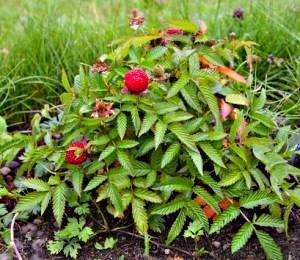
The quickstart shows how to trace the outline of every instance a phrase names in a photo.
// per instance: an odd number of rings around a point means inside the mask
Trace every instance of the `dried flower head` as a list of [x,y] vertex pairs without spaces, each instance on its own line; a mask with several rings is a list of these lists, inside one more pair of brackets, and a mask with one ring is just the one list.
[[94,63],[96,64],[93,64],[91,68],[91,72],[96,73],[101,73],[107,71],[108,67],[108,66],[103,60],[99,59],[96,59],[98,60]]
[[94,108],[91,116],[95,118],[105,118],[110,117],[110,116],[115,114],[115,112],[112,107],[113,107],[113,104],[111,103],[106,103],[101,100],[97,99],[96,100],[96,104]]
[[139,14],[137,10],[133,9],[131,12],[132,17],[129,21],[130,26],[135,30],[138,29],[139,26],[143,24],[145,19],[144,20],[144,16],[140,15]]
[[238,8],[234,10],[233,14],[233,18],[240,20],[243,20],[244,16],[244,10],[242,8]]

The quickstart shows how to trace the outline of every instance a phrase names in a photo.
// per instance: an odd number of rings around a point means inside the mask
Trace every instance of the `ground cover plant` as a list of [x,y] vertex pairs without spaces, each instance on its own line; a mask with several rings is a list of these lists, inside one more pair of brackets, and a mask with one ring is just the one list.
[[[10,219],[29,214],[53,214],[61,230],[57,231],[53,239],[47,243],[51,254],[63,253],[68,257],[76,258],[82,244],[100,232],[109,231],[107,214],[122,221],[132,221],[136,229],[145,239],[145,255],[150,255],[149,243],[159,232],[167,232],[165,244],[169,245],[179,236],[196,239],[206,234],[214,234],[238,217],[243,224],[232,239],[231,250],[233,254],[242,248],[252,236],[256,236],[268,259],[282,259],[282,254],[269,232],[271,228],[283,229],[287,235],[290,210],[299,204],[298,169],[287,161],[295,152],[289,142],[292,126],[282,123],[281,118],[266,105],[266,89],[257,90],[253,88],[253,67],[256,42],[236,38],[233,34],[221,39],[211,39],[206,35],[207,27],[204,21],[170,20],[167,28],[147,29],[143,27],[143,16],[133,11],[130,24],[135,30],[132,36],[119,39],[111,43],[112,51],[99,57],[92,66],[81,66],[79,73],[71,84],[66,73],[62,72],[62,84],[66,91],[60,95],[60,104],[53,106],[45,105],[44,109],[34,115],[29,130],[12,133],[8,132],[5,120],[1,117],[0,162],[5,166],[18,159],[14,178],[2,178],[3,215]],[[89,227],[86,220],[94,209],[102,220],[98,228]],[[101,250],[113,247],[117,241],[110,239],[95,247]],[[7,233],[3,224],[3,234]]]

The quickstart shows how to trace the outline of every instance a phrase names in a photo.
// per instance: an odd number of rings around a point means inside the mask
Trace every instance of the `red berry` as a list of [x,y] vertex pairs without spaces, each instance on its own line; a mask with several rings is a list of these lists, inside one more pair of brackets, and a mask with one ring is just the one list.
[[138,94],[144,91],[148,88],[148,84],[149,80],[147,75],[144,70],[140,69],[133,69],[125,74],[125,86],[127,87],[128,91],[134,94]]
[[68,163],[76,165],[81,164],[87,159],[88,155],[86,151],[86,139],[84,138],[80,141],[75,141],[71,143],[71,144],[66,151],[66,154],[65,161]]
[[167,34],[174,35],[182,35],[183,33],[183,31],[177,28],[168,28],[166,32]]

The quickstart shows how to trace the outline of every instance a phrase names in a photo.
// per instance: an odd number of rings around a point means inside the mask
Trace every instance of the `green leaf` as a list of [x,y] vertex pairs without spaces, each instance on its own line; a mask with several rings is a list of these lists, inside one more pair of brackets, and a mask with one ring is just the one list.
[[193,138],[180,123],[172,123],[172,124],[168,126],[168,127],[173,134],[184,144],[189,148],[194,151],[197,152],[198,150],[193,139]]
[[218,216],[211,226],[209,233],[210,234],[214,233],[218,231],[222,228],[240,215],[240,210],[236,207],[232,205],[220,214]]
[[152,113],[146,113],[146,114],[143,120],[140,131],[139,132],[139,136],[140,136],[149,131],[153,125],[154,125],[158,118],[156,114]]
[[188,20],[172,20],[168,23],[170,27],[175,27],[182,30],[187,32],[191,32],[194,33],[198,31],[198,26]]
[[289,190],[288,192],[290,196],[292,201],[299,207],[300,207],[300,188],[296,188],[293,190]]
[[85,188],[84,191],[89,191],[97,187],[106,180],[107,180],[107,176],[103,175],[98,175],[94,177],[89,181],[89,182]]
[[234,253],[241,249],[247,242],[250,238],[254,230],[252,223],[246,222],[238,231],[234,236],[232,241],[231,244],[231,252]]
[[154,203],[162,203],[162,198],[156,193],[147,189],[138,188],[134,190],[134,195],[139,198],[143,200],[148,201]]
[[185,73],[183,73],[180,78],[179,78],[177,82],[175,82],[169,90],[166,99],[167,97],[167,99],[172,97],[176,95],[180,90],[184,88],[189,81],[189,75]]
[[253,223],[256,225],[266,227],[284,228],[284,224],[283,222],[280,218],[267,214],[263,214]]
[[99,159],[99,161],[102,161],[103,160],[112,154],[116,149],[116,147],[112,146],[107,146],[101,153]]
[[249,102],[247,98],[242,94],[230,94],[226,96],[226,102],[233,104],[247,106],[249,106]]
[[136,133],[138,132],[140,128],[141,122],[138,111],[137,107],[133,107],[133,109],[132,107],[130,111],[131,115],[132,122],[134,126],[134,128]]
[[95,146],[99,146],[107,144],[110,140],[110,138],[106,135],[102,135],[99,137],[97,137],[90,143]]
[[50,189],[50,188],[49,184],[45,182],[40,179],[28,178],[30,179],[25,179],[21,181],[21,184],[28,188],[33,189],[37,191],[49,191]]
[[76,170],[71,173],[71,178],[73,186],[74,189],[76,193],[80,196],[81,196],[82,188],[83,178],[84,178],[83,174],[80,170]]
[[133,198],[132,201],[132,213],[134,221],[137,227],[138,232],[142,235],[146,235],[148,232],[148,217],[147,212],[145,208],[145,204],[143,200],[137,198]]
[[124,113],[120,113],[117,118],[117,128],[119,136],[121,140],[123,139],[126,132],[127,126],[127,118],[125,114]]
[[107,197],[109,197],[111,201],[117,212],[117,213],[122,214],[123,212],[123,208],[122,201],[120,195],[120,194],[117,188],[114,184],[110,183],[109,183],[107,187]]
[[187,104],[192,108],[198,112],[201,112],[201,108],[197,94],[197,88],[194,87],[194,85],[189,85],[186,87],[181,89],[180,92]]
[[184,111],[178,111],[174,112],[171,112],[164,116],[163,121],[168,124],[168,123],[177,122],[185,121],[190,119],[194,116],[193,115]]
[[274,194],[267,192],[269,191],[263,190],[265,191],[258,191],[252,192],[248,195],[245,196],[240,199],[240,206],[246,208],[253,208],[260,205],[268,205],[274,203],[276,200],[276,196],[275,198]]
[[242,178],[243,175],[242,175],[241,171],[232,171],[230,172],[226,172],[225,176],[223,177],[219,183],[219,184],[221,187],[228,186],[232,185]]
[[62,77],[61,81],[62,79],[62,84],[65,89],[67,92],[71,92],[72,94],[73,90],[68,80],[67,74],[66,73],[64,69],[62,69]]
[[189,178],[181,177],[171,177],[154,186],[153,189],[155,189],[165,191],[171,191],[175,190],[180,191],[187,191],[191,190],[193,185],[193,181]]
[[126,139],[127,140],[123,140],[119,142],[118,141],[117,147],[123,149],[127,149],[132,148],[138,145],[140,143],[134,140]]
[[158,59],[162,56],[167,52],[168,48],[162,46],[158,46],[156,47],[151,49],[146,56],[145,60],[154,60]]
[[221,120],[220,115],[219,107],[217,99],[214,95],[211,88],[207,85],[200,85],[202,86],[198,86],[198,87],[204,98],[210,110],[215,118],[216,122],[217,129],[221,129],[223,128]]
[[186,200],[183,198],[176,198],[170,202],[166,203],[163,204],[158,206],[154,206],[150,212],[151,215],[157,214],[158,215],[167,215],[173,213],[182,208],[185,206]]
[[176,157],[180,150],[180,144],[176,142],[172,144],[168,147],[168,148],[164,154],[162,158],[161,165],[162,169],[163,168],[169,163]]
[[251,118],[255,119],[259,121],[264,125],[269,128],[272,129],[276,127],[276,123],[270,118],[270,116],[257,112],[254,112],[250,114]]
[[230,143],[234,143],[240,126],[243,120],[244,116],[243,111],[239,111],[239,112],[236,119],[234,121],[230,129],[229,137],[229,141]]
[[16,206],[14,210],[14,212],[27,211],[32,210],[32,208],[39,204],[39,203],[43,201],[48,192],[31,192],[22,197],[21,198]]
[[47,209],[51,199],[52,194],[50,191],[46,193],[44,198],[41,203],[41,215],[43,215],[46,209]]
[[206,216],[201,208],[194,200],[190,200],[184,204],[184,208],[186,209],[186,213],[189,217],[195,221],[199,221],[203,226],[204,227],[207,229],[209,225],[208,220]]
[[212,161],[218,165],[223,168],[226,168],[222,159],[222,157],[217,149],[214,148],[210,143],[206,142],[200,142],[199,145],[200,147],[204,152]]
[[267,233],[263,231],[257,230],[255,232],[260,243],[266,255],[269,259],[276,260],[281,260],[283,259],[282,254],[280,249],[276,244],[271,236]]
[[189,72],[191,77],[193,77],[198,74],[200,67],[199,56],[196,52],[192,54],[191,54],[189,58]]
[[186,149],[193,162],[199,173],[201,176],[203,173],[203,162],[200,152],[196,152],[187,148],[188,149]]
[[61,225],[63,216],[65,209],[65,204],[66,200],[65,197],[66,187],[64,183],[60,183],[62,184],[57,185],[53,191],[52,199],[53,209],[53,213],[57,222],[60,227]]
[[180,233],[182,230],[185,223],[186,217],[186,216],[183,210],[181,210],[178,215],[174,222],[173,223],[169,232],[168,235],[166,242],[167,245],[171,244],[176,238]]
[[99,244],[101,243],[96,242],[95,244],[95,248],[98,250],[100,250],[113,249],[116,245],[118,241],[119,240],[112,238],[114,237],[110,237],[106,238],[103,245]]
[[167,124],[166,124],[162,121],[158,121],[155,127],[154,137],[155,141],[155,149],[157,149],[159,145],[163,142],[164,138],[167,128]]
[[122,150],[117,150],[117,153],[118,159],[121,165],[127,170],[131,173],[135,172],[134,171],[133,166],[129,157],[126,151]]
[[199,186],[195,186],[193,190],[195,194],[196,194],[208,204],[213,210],[219,214],[221,212],[219,207],[218,205],[218,201],[212,196],[203,188]]

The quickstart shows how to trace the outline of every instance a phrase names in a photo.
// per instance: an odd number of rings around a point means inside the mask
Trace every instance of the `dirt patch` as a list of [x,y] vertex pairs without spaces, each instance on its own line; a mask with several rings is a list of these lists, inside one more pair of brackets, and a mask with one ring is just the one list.
[[[125,259],[135,260],[146,259],[186,260],[193,259],[219,259],[255,260],[266,259],[258,243],[257,239],[253,236],[244,248],[233,256],[230,251],[230,243],[233,236],[241,225],[240,221],[235,221],[219,233],[209,237],[203,236],[196,242],[191,239],[177,239],[170,248],[164,246],[163,243],[166,233],[152,241],[150,252],[151,256],[147,258],[143,256],[144,245],[142,237],[133,232],[133,228],[104,234],[98,234],[86,244],[82,246],[78,259],[83,260],[102,259],[108,260]],[[54,259],[68,259],[61,255],[50,255],[46,247],[47,241],[53,238],[53,232],[57,229],[53,220],[45,219],[35,219],[32,223],[26,224],[17,224],[15,228],[16,243],[21,253],[25,260]],[[300,210],[298,209],[291,214],[289,236],[287,239],[284,234],[272,229],[271,235],[282,248],[284,259],[300,259]],[[109,235],[118,239],[118,244],[115,249],[99,251],[94,246],[95,242],[103,242]],[[201,249],[207,251],[200,256],[195,256],[195,253]],[[96,232],[96,227],[92,220],[89,224],[93,225]]]

